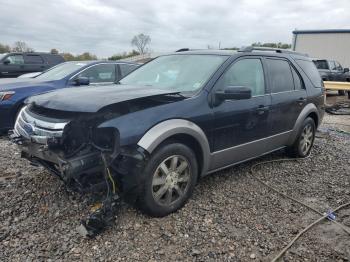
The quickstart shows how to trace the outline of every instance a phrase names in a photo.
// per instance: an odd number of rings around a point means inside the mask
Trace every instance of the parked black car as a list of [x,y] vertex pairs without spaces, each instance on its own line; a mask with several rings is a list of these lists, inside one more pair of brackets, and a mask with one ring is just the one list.
[[324,91],[322,79],[311,59],[301,54],[283,50],[246,48],[240,52],[222,51],[187,51],[159,57],[140,67],[119,81],[119,85],[99,87],[63,89],[30,98],[17,119],[12,140],[21,145],[22,155],[34,164],[40,164],[69,184],[81,188],[108,185],[109,191],[123,195],[125,200],[132,202],[144,212],[153,216],[164,216],[182,207],[192,194],[198,179],[210,173],[269,153],[284,148],[293,156],[308,157],[313,144],[316,130],[322,120],[324,112]]
[[17,77],[23,74],[34,72],[41,72],[46,70],[60,63],[64,62],[64,58],[61,56],[56,54],[44,53],[33,52],[25,53],[19,53],[15,52],[17,53],[12,53],[0,54],[0,78],[8,78]]
[[[314,59],[313,61],[315,64],[324,82],[325,81],[331,81],[346,82],[350,82],[350,77],[349,68],[343,68],[341,64],[338,62],[333,60],[319,59]],[[345,95],[345,91],[343,90],[339,90],[339,95]]]

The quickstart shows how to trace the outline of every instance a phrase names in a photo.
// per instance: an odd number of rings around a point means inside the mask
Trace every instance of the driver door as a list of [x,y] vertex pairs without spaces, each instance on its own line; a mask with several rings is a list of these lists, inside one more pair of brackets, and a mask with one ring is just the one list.
[[266,90],[266,79],[262,59],[258,57],[243,57],[233,63],[219,79],[212,91],[214,96],[217,90],[221,90],[229,86],[233,87],[238,86],[251,88],[252,96],[250,99],[238,100],[226,100],[213,108],[213,118],[211,134],[211,146],[213,153],[213,165],[210,169],[215,169],[248,159],[264,152],[265,148],[261,140],[270,135],[269,120],[269,111],[271,103],[271,97]]

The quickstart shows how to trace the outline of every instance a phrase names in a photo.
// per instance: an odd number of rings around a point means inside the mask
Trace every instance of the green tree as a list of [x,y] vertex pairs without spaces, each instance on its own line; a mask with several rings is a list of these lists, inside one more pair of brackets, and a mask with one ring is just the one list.
[[291,48],[291,44],[281,43],[282,42],[274,43],[266,43],[256,42],[251,45],[254,47],[263,47],[276,48],[285,49],[289,49]]
[[1,44],[0,42],[0,54],[3,53],[9,53],[11,50],[10,46],[5,44]]
[[108,58],[108,60],[119,60],[134,56],[140,55],[141,54],[137,51],[135,50],[130,51],[132,52],[127,53],[125,52],[121,54],[116,54]]

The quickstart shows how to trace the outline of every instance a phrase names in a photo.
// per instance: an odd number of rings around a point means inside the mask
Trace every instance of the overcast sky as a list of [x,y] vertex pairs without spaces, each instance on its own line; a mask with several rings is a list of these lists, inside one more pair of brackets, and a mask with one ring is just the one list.
[[183,47],[198,48],[205,48],[209,45],[217,49],[221,41],[221,47],[245,46],[257,41],[264,42],[282,42],[291,43],[293,29],[321,29],[338,28],[342,29],[350,27],[350,0],[344,0],[246,0],[199,0],[195,1],[185,0],[59,0],[52,1],[45,0],[0,0],[0,43],[12,44],[16,41],[24,41],[38,51],[48,51],[52,48],[56,48],[61,52],[71,52],[75,54],[87,51],[96,54],[101,58],[132,49],[130,43],[133,36],[139,33],[144,33],[150,35],[152,40],[151,47],[152,51],[172,51]]

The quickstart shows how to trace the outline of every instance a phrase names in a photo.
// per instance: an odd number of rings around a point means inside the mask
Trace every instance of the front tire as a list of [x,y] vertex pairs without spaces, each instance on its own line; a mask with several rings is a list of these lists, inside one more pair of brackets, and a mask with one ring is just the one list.
[[145,179],[143,185],[142,183],[137,203],[138,208],[143,212],[151,216],[158,217],[162,217],[176,211],[185,205],[192,194],[198,177],[198,166],[195,154],[190,148],[183,144],[178,143],[164,144],[152,154],[145,167]]
[[304,121],[301,129],[296,140],[292,146],[288,148],[287,149],[288,154],[293,157],[299,158],[303,158],[307,157],[310,153],[312,148],[315,137],[316,130],[316,126],[314,120],[309,117],[304,120]]

